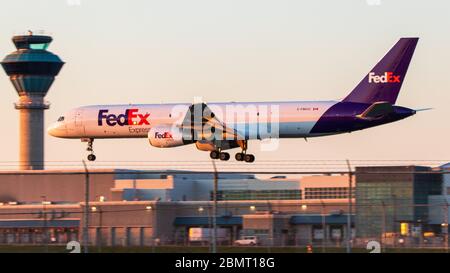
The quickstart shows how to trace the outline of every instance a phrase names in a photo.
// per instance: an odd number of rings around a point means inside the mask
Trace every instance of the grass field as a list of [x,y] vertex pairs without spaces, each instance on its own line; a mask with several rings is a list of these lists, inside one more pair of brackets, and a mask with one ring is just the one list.
[[[104,247],[100,248],[96,247],[89,247],[89,253],[174,253],[208,253],[209,248],[196,246],[191,247],[183,246],[159,246],[157,247]],[[218,252],[221,253],[305,253],[307,252],[305,247],[232,247],[218,247]],[[66,250],[65,246],[41,246],[3,245],[0,248],[0,253],[68,253],[70,250]],[[428,248],[387,248],[382,252],[389,253],[445,253],[446,249]],[[318,247],[313,249],[313,253],[345,253],[345,248],[324,248]],[[361,248],[353,248],[352,253],[369,253],[369,250]]]

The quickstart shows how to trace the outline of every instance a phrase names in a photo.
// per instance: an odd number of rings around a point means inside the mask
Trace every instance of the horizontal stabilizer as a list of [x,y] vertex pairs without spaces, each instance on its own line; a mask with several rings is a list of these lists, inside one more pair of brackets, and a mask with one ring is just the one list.
[[359,118],[366,119],[374,119],[382,117],[391,113],[395,111],[394,110],[393,105],[388,102],[375,102],[365,110],[362,114],[356,116]]

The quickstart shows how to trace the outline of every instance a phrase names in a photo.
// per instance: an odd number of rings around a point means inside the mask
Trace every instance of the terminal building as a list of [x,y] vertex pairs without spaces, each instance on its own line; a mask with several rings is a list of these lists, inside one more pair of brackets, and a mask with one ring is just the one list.
[[448,224],[450,217],[449,205],[450,203],[450,162],[444,165],[435,169],[437,171],[442,171],[442,191],[438,194],[429,196],[429,200],[430,204],[428,213],[430,218],[430,223],[437,226],[441,225],[443,231],[448,230]]
[[[196,227],[211,228],[212,210],[213,173],[157,171],[140,171],[132,170],[100,169],[90,171],[89,176],[90,189],[89,193],[89,236],[91,244],[129,246],[133,245],[170,244],[190,244],[189,237],[190,229]],[[349,179],[347,175],[331,176],[314,176],[292,179],[283,176],[261,179],[249,174],[223,174],[218,175],[218,204],[217,219],[218,227],[227,230],[227,238],[221,243],[230,244],[243,235],[257,235],[263,244],[284,245],[295,245],[326,241],[334,243],[342,242],[346,235],[347,216],[346,215]],[[75,238],[82,239],[86,175],[84,171],[70,170],[48,171],[0,172],[0,243],[40,243],[44,240],[53,243],[64,243]]]
[[[221,173],[218,177],[218,192],[217,226],[226,234],[220,243],[231,244],[243,235],[257,235],[263,245],[290,245],[323,244],[342,245],[347,237],[347,227],[349,218],[355,244],[374,239],[393,244],[402,238],[402,242],[417,243],[430,234],[440,239],[448,233],[448,206],[443,206],[449,186],[446,171],[448,164],[436,169],[418,166],[378,167],[357,167],[351,180],[348,175],[318,175],[293,178],[278,176],[262,179],[252,174]],[[208,172],[146,171],[115,169],[96,169],[89,171],[89,234],[90,244],[127,246],[165,244],[187,245],[195,243],[189,237],[193,228],[212,228],[213,187],[214,175]],[[56,244],[76,239],[81,240],[84,223],[86,173],[82,170],[0,171],[0,243],[40,244],[44,241]],[[349,215],[349,196],[352,210]]]
[[401,242],[408,240],[418,243],[422,240],[425,233],[434,234],[440,232],[440,225],[434,225],[429,213],[441,209],[435,206],[430,201],[433,196],[442,194],[442,173],[429,167],[413,166],[399,166],[397,167],[356,167],[356,225],[357,237],[380,240],[394,244],[401,238]]

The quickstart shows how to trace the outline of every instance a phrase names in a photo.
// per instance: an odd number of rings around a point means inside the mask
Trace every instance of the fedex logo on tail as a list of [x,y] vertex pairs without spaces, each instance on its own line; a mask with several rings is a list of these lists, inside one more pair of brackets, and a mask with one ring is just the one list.
[[110,110],[106,109],[101,109],[103,110],[99,110],[98,117],[98,126],[102,126],[104,120],[108,126],[114,126],[119,125],[117,126],[136,125],[150,125],[148,120],[150,113],[143,114],[139,114],[139,109],[126,109],[125,113],[117,115],[113,114],[108,114]]
[[369,83],[400,83],[400,75],[394,75],[393,72],[386,72],[382,75],[375,75],[375,72],[370,72],[368,76],[368,79]]

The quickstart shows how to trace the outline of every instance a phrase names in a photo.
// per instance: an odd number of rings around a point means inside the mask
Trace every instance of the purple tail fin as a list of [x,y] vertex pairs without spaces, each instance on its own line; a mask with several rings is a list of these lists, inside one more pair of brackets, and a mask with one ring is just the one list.
[[343,101],[349,102],[372,103],[383,101],[395,104],[397,98],[401,87],[406,75],[407,70],[415,49],[418,39],[419,38],[401,38],[394,46],[376,65],[362,80],[348,96]]

